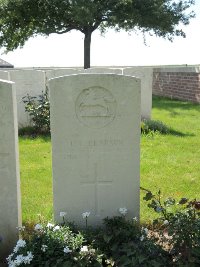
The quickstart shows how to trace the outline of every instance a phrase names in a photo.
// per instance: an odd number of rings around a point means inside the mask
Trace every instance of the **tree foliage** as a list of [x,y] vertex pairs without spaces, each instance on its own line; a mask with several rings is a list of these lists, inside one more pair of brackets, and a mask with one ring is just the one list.
[[5,47],[7,51],[12,51],[18,47],[22,47],[29,38],[38,34],[47,36],[53,33],[62,34],[74,30],[81,31],[85,36],[84,44],[85,68],[90,67],[90,45],[92,32],[99,28],[102,32],[109,28],[113,28],[117,30],[123,29],[129,31],[138,30],[144,32],[148,32],[171,40],[175,36],[185,36],[179,24],[187,25],[191,17],[193,17],[193,13],[187,11],[195,1],[191,0],[184,0],[182,1],[174,0],[87,0],[0,0],[0,46]]

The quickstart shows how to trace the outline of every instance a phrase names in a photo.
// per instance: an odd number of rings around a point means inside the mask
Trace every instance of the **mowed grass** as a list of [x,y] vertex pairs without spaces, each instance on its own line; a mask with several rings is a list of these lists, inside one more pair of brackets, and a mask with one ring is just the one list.
[[[200,109],[200,105],[187,102],[178,101],[157,97],[153,97],[152,119],[161,121],[178,133],[175,135],[170,134],[166,135],[160,134],[141,136],[141,186],[155,192],[160,189],[164,199],[170,196],[176,198],[187,197],[200,199]],[[47,220],[52,219],[52,181],[51,158],[51,147],[50,138],[43,139],[43,138],[30,139],[26,138],[20,138],[19,142],[20,146],[21,183],[23,222],[38,222],[38,213]],[[141,190],[141,210],[140,208],[141,221],[146,222],[155,217],[153,212],[147,207],[147,203],[142,199],[144,194]]]
[[[195,198],[200,198],[200,105],[186,102],[176,101],[157,97],[153,97],[153,103],[152,118],[155,120],[159,120],[180,133],[177,135],[166,135],[142,136],[141,143],[141,186],[156,192],[160,189],[164,198],[173,197],[178,200],[182,197]],[[146,221],[153,216],[152,212],[146,207],[146,203],[142,199],[145,194],[141,194],[141,219]]]
[[34,222],[38,222],[40,216],[45,217],[46,221],[52,219],[52,210],[53,212],[52,204],[53,200],[52,185],[52,176],[51,153],[51,145],[50,138],[39,138],[33,139],[29,138],[25,138],[19,137],[20,163],[21,188],[22,200],[22,214],[23,222],[29,223]]

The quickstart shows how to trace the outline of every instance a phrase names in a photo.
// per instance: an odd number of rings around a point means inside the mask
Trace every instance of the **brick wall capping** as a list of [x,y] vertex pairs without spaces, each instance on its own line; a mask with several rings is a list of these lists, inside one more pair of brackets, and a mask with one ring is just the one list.
[[176,72],[177,74],[177,72],[181,73],[179,72],[192,73],[200,73],[200,66],[183,66],[185,67],[181,66],[173,66],[171,67],[164,67],[154,68],[154,73],[158,72],[163,73],[163,72],[167,73]]

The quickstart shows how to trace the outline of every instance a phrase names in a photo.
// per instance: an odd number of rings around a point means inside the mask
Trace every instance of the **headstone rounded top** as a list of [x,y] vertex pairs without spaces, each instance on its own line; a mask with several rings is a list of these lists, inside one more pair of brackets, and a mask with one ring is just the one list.
[[101,87],[97,86],[93,86],[82,90],[80,94],[78,96],[75,103],[76,114],[79,121],[86,126],[90,128],[102,128],[106,126],[111,123],[114,119],[116,114],[116,106],[117,104],[115,99],[113,95],[108,89]]

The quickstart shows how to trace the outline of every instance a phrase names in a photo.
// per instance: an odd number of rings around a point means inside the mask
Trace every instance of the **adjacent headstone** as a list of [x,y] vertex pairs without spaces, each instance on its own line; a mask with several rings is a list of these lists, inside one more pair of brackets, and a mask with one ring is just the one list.
[[37,96],[41,94],[41,93],[45,91],[46,87],[45,73],[44,72],[31,69],[25,70],[27,69],[23,69],[19,70],[10,70],[9,73],[10,77],[10,81],[11,81],[15,82],[16,92],[17,101],[18,117],[18,124],[19,128],[22,127],[30,125],[30,119],[29,115],[25,110],[25,106],[22,100],[22,98],[28,94],[31,96]]
[[80,74],[78,75],[66,76],[50,80],[51,122],[53,165],[54,217],[57,222],[63,220],[59,215],[61,211],[67,212],[69,220],[74,221],[79,225],[85,224],[82,214],[86,211],[92,212],[88,218],[90,225],[97,225],[102,223],[102,219],[108,216],[120,215],[119,208],[127,207],[128,211],[127,215],[130,219],[135,216],[139,216],[139,212],[140,150],[140,80],[136,78],[126,76],[110,74]]
[[16,98],[14,84],[11,82],[0,80],[0,240],[1,238],[0,247],[0,262],[5,255],[10,252],[14,245],[18,237],[18,232],[17,228],[21,223],[21,218],[20,187],[19,168],[18,145],[17,119],[16,102]]
[[0,69],[0,79],[5,80],[9,80],[9,72],[7,71],[1,71]]
[[153,73],[153,68],[149,67],[131,67],[123,69],[123,73],[125,75],[129,75],[137,77],[140,79],[141,79],[141,117],[146,119],[150,119],[151,118],[152,100],[152,93]]
[[109,73],[116,74],[122,74],[122,69],[120,68],[111,68],[107,67],[106,69],[105,67],[99,68],[101,67],[97,68],[98,67],[94,68],[89,68],[84,70],[85,73],[92,73],[109,74]]
[[46,80],[48,81],[50,79],[57,77],[63,76],[66,75],[77,74],[81,71],[77,68],[60,68],[56,69],[48,70],[46,72]]

